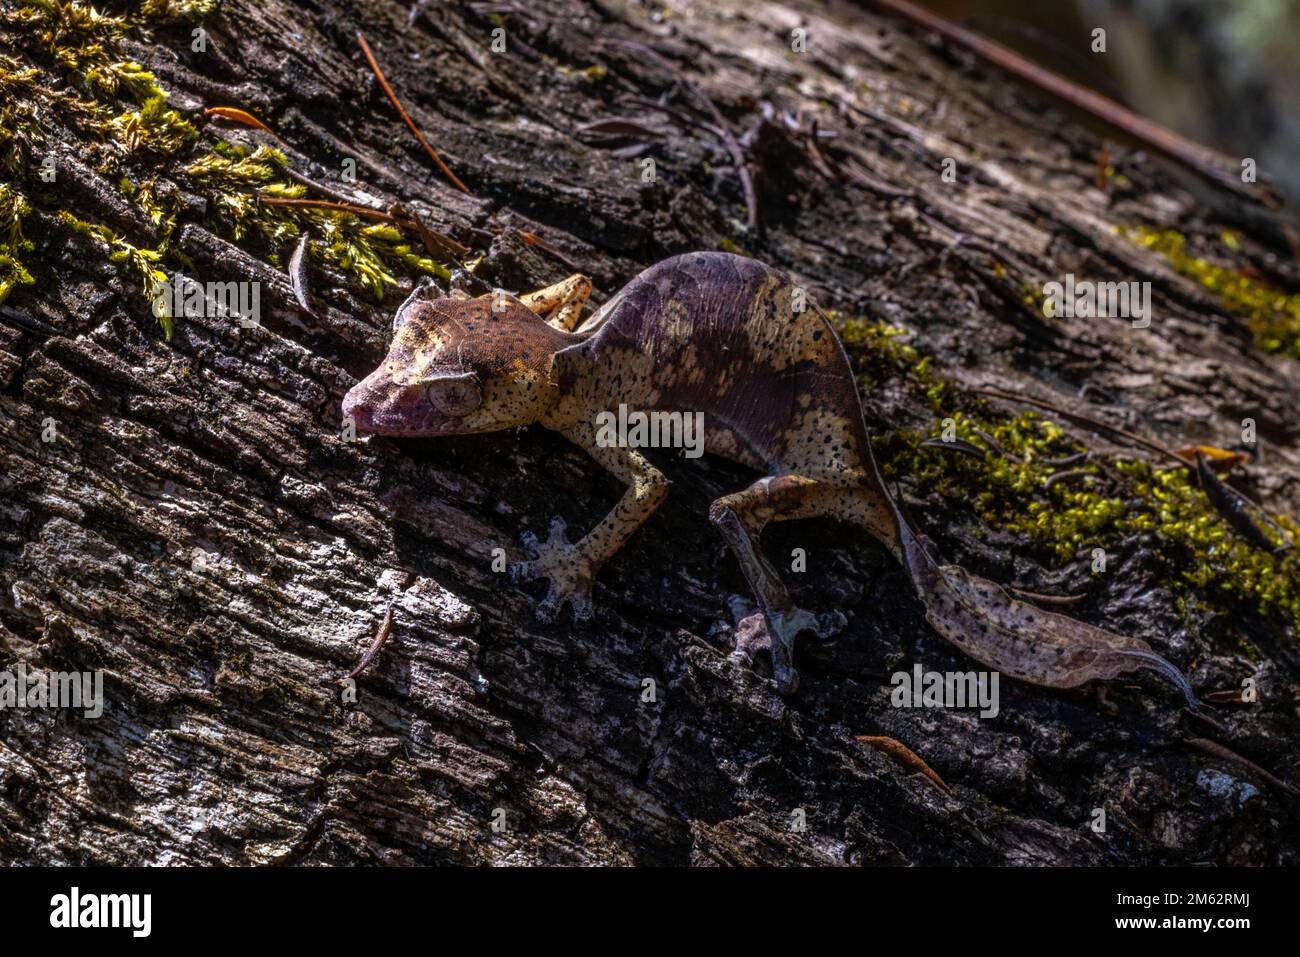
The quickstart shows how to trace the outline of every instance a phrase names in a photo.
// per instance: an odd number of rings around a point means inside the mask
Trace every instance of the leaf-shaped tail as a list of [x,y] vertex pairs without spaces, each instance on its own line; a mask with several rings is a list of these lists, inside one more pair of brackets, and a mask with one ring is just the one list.
[[902,556],[933,628],[975,660],[1013,678],[1048,687],[1069,688],[1097,679],[1109,679],[1143,668],[1159,672],[1176,684],[1194,711],[1200,706],[1188,681],[1178,668],[1152,651],[1149,645],[1140,639],[1115,634],[1068,617],[1036,608],[1014,599],[1002,588],[955,565],[939,565],[929,554],[923,541],[912,531],[903,515],[897,511]]

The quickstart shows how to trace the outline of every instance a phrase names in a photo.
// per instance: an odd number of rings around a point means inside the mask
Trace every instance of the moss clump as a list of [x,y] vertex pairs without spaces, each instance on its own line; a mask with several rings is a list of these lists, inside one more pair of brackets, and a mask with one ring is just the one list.
[[880,321],[857,318],[840,319],[832,310],[828,315],[836,326],[852,361],[862,387],[868,390],[875,389],[889,381],[902,378],[924,395],[929,406],[936,412],[952,400],[952,383],[931,371],[931,357],[923,357],[905,339],[910,335],[909,330]]
[[394,271],[420,272],[446,279],[451,275],[445,267],[416,252],[399,229],[387,224],[366,224],[350,213],[321,208],[286,206],[260,202],[261,198],[297,199],[306,195],[304,186],[274,180],[288,164],[281,151],[265,147],[252,148],[222,144],[184,170],[200,192],[212,197],[216,210],[237,240],[253,235],[278,248],[297,240],[304,229],[320,234],[322,241],[311,246],[314,257],[354,276],[381,300],[387,287],[396,283]]
[[198,137],[197,129],[174,110],[167,107],[166,95],[162,94],[145,100],[138,110],[123,112],[105,123],[103,129],[110,137],[119,143],[129,152],[144,147],[162,155],[177,151]]
[[406,240],[401,230],[386,223],[364,225],[354,216],[311,210],[308,217],[318,219],[323,242],[312,249],[326,261],[343,270],[357,275],[362,285],[371,290],[381,300],[387,286],[396,283],[393,273],[400,270],[425,273],[447,280],[451,275],[448,269],[416,251]]
[[84,70],[107,62],[128,27],[123,18],[102,13],[93,6],[71,0],[19,0],[19,8],[10,15],[10,22],[67,70]]
[[33,244],[24,237],[22,230],[23,219],[32,211],[24,195],[5,184],[0,184],[0,302],[2,304],[16,285],[29,285],[34,283],[34,278],[22,263],[22,255],[32,250]]
[[273,207],[259,207],[257,196],[265,187],[269,193],[282,198],[300,198],[306,190],[300,185],[271,185],[273,181],[288,164],[281,150],[260,146],[254,149],[218,141],[211,151],[186,167],[184,171],[198,191],[210,199],[214,209],[234,239],[239,242],[253,233],[268,243],[280,245],[298,236],[298,225],[292,213],[280,211]]
[[[1258,346],[1267,352],[1282,353],[1300,359],[1300,294],[1286,294],[1267,284],[1242,273],[1193,255],[1186,250],[1186,238],[1175,231],[1140,226],[1131,228],[1117,227],[1119,234],[1144,247],[1161,253],[1176,272],[1194,280],[1216,294],[1227,309],[1245,317]],[[1240,247],[1235,234],[1227,233],[1220,238],[1230,252]]]
[[[1213,507],[1188,469],[1163,469],[1143,459],[1094,455],[1082,459],[1087,447],[1070,438],[1058,424],[1033,411],[1011,417],[990,411],[984,403],[962,397],[931,368],[927,359],[902,340],[902,330],[880,323],[854,319],[844,324],[846,342],[865,388],[871,389],[900,378],[909,389],[934,397],[935,423],[930,429],[877,436],[872,445],[887,477],[908,476],[922,493],[938,498],[946,509],[974,514],[985,525],[1024,536],[1037,556],[1048,565],[1064,564],[1095,548],[1108,549],[1138,534],[1157,555],[1162,573],[1157,583],[1229,616],[1248,609],[1288,630],[1300,627],[1300,556],[1295,549],[1273,552],[1258,548],[1241,538]],[[961,438],[987,453],[983,459],[922,445],[927,438]],[[1273,519],[1293,539],[1300,542],[1300,525],[1283,515]],[[1265,528],[1276,545],[1286,544],[1282,536]]]
[[160,23],[192,22],[199,21],[213,12],[217,5],[217,0],[143,0],[139,6],[138,14],[141,18]]
[[[270,262],[278,262],[305,231],[319,239],[311,245],[311,256],[352,276],[379,299],[401,272],[449,277],[449,270],[414,248],[400,230],[389,224],[374,224],[338,210],[280,206],[260,201],[264,198],[302,198],[306,189],[281,178],[288,162],[278,150],[233,145],[214,136],[204,137],[191,121],[168,105],[166,93],[151,72],[122,53],[122,41],[132,32],[148,40],[152,25],[198,20],[215,10],[215,0],[143,0],[118,17],[76,0],[19,0],[0,9],[0,106],[0,174],[16,182],[4,183],[0,227],[10,239],[0,250],[0,300],[16,286],[34,281],[20,259],[33,245],[22,237],[21,220],[34,206],[49,208],[63,227],[92,239],[106,249],[109,260],[129,268],[151,301],[164,278],[163,265],[175,256],[169,242],[184,205],[174,191],[158,185],[159,157],[185,157],[185,185],[206,201],[219,226],[237,242],[253,242]],[[44,152],[67,137],[59,126],[71,126],[80,136],[82,160],[120,183],[123,196],[160,229],[158,239],[143,243],[56,207],[57,193],[38,181]],[[171,338],[171,317],[161,316],[165,335]]]
[[[59,211],[58,218],[61,223],[72,231],[98,242],[107,248],[109,261],[127,266],[141,284],[143,295],[151,304],[157,299],[168,279],[166,272],[159,267],[164,253],[158,249],[142,248],[134,245],[105,226],[84,221],[68,211]],[[166,338],[170,342],[173,330],[172,317],[163,309],[157,314]]]

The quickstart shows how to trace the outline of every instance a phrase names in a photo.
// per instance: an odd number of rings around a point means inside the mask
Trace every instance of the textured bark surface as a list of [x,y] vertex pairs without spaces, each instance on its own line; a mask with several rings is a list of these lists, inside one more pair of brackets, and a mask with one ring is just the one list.
[[[832,644],[800,646],[801,693],[783,701],[771,681],[730,660],[725,595],[745,591],[736,566],[705,518],[708,501],[752,478],[718,461],[672,465],[670,501],[599,576],[592,624],[541,626],[531,615],[541,585],[514,586],[490,569],[491,552],[561,513],[575,530],[595,524],[620,490],[579,451],[541,429],[444,441],[344,440],[340,397],[382,356],[399,288],[381,305],[346,278],[312,266],[313,317],[298,309],[287,278],[251,243],[233,244],[201,209],[186,214],[177,245],[205,278],[262,281],[262,326],[193,317],[165,343],[133,279],[39,208],[27,222],[38,280],[0,306],[0,665],[59,670],[104,669],[108,705],[101,719],[33,710],[0,712],[0,859],[13,863],[1297,863],[1300,843],[1292,798],[1183,740],[1214,735],[1154,680],[1068,694],[1004,682],[1000,715],[892,708],[888,675],[917,661],[941,671],[975,667],[928,629],[902,572],[881,548],[831,524],[792,523],[769,532],[769,550],[808,548],[811,572],[794,584],[801,605],[844,610],[850,625]],[[1093,186],[1099,138],[1029,91],[892,20],[850,6],[773,2],[643,5],[627,0],[425,7],[408,29],[409,3],[229,2],[207,21],[209,54],[188,53],[188,27],[161,28],[134,52],[185,110],[237,105],[269,120],[296,170],[336,184],[342,158],[356,159],[361,190],[385,202],[400,200],[486,259],[479,272],[506,289],[530,289],[583,270],[604,299],[643,267],[676,252],[734,246],[802,278],[823,306],[903,324],[957,383],[1024,390],[1176,444],[1222,440],[1254,416],[1262,439],[1252,490],[1276,511],[1300,511],[1295,362],[1262,354],[1211,293],[1113,232],[1115,224],[1165,223],[1191,235],[1219,231],[1183,178],[1129,150],[1116,157],[1128,184],[1104,194]],[[1232,747],[1289,780],[1297,731],[1295,638],[1254,640],[1251,663],[1199,636],[1137,550],[1074,613],[1149,641],[1210,689],[1257,677],[1262,704],[1227,718]],[[1139,335],[1121,320],[1048,323],[1023,303],[1023,285],[1068,273],[1153,282],[1158,333]],[[918,522],[948,556],[1032,591],[1088,577],[1080,568],[1050,577],[1007,537],[977,538],[972,527],[912,498]],[[150,225],[119,204],[70,139],[58,147],[77,214],[147,238]],[[475,196],[458,193],[430,165],[373,82],[353,35],[363,28],[406,107]],[[627,142],[581,143],[580,126],[611,117],[657,127],[652,185]],[[834,130],[863,170],[859,180],[830,179],[785,118]],[[745,233],[746,201],[728,152],[684,77],[718,106],[753,171],[760,230]],[[930,411],[893,392],[863,396],[874,431],[920,427]],[[391,603],[394,632],[347,707],[331,682],[359,659]],[[854,737],[884,734],[908,744],[953,787],[948,794]],[[1300,283],[1293,261],[1267,255],[1248,231],[1242,240],[1282,285]],[[488,52],[494,26],[506,27],[508,53]],[[959,184],[939,180],[942,158],[958,160]],[[789,51],[794,27],[808,28],[807,53]],[[1109,810],[1105,835],[1088,828],[1095,807]],[[519,238],[532,231],[573,265]]]

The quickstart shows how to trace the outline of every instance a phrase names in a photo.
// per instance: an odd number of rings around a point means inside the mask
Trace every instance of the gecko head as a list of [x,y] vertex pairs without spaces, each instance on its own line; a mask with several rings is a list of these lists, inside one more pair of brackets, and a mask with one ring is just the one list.
[[555,400],[555,390],[547,378],[552,354],[570,342],[565,334],[546,323],[514,297],[499,293],[471,299],[462,295],[425,301],[409,300],[399,310],[394,325],[394,336],[387,355],[377,368],[348,392],[343,402],[343,418],[353,420],[358,431],[391,436],[432,437],[493,431],[537,422]]

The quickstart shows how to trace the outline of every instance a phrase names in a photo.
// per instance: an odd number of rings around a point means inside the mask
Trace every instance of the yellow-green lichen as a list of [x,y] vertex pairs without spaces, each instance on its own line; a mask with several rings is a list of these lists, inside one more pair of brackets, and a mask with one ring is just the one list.
[[[1300,359],[1300,294],[1285,293],[1236,269],[1223,266],[1187,252],[1185,236],[1171,230],[1138,226],[1134,227],[1116,227],[1119,234],[1146,248],[1161,253],[1176,272],[1196,281],[1218,296],[1225,308],[1244,317],[1259,347],[1269,352],[1283,353]],[[1240,248],[1236,234],[1228,233],[1221,238],[1230,252]]]
[[139,6],[138,15],[145,19],[161,23],[170,23],[186,21],[191,22],[200,20],[212,13],[217,5],[217,0],[143,0]]

